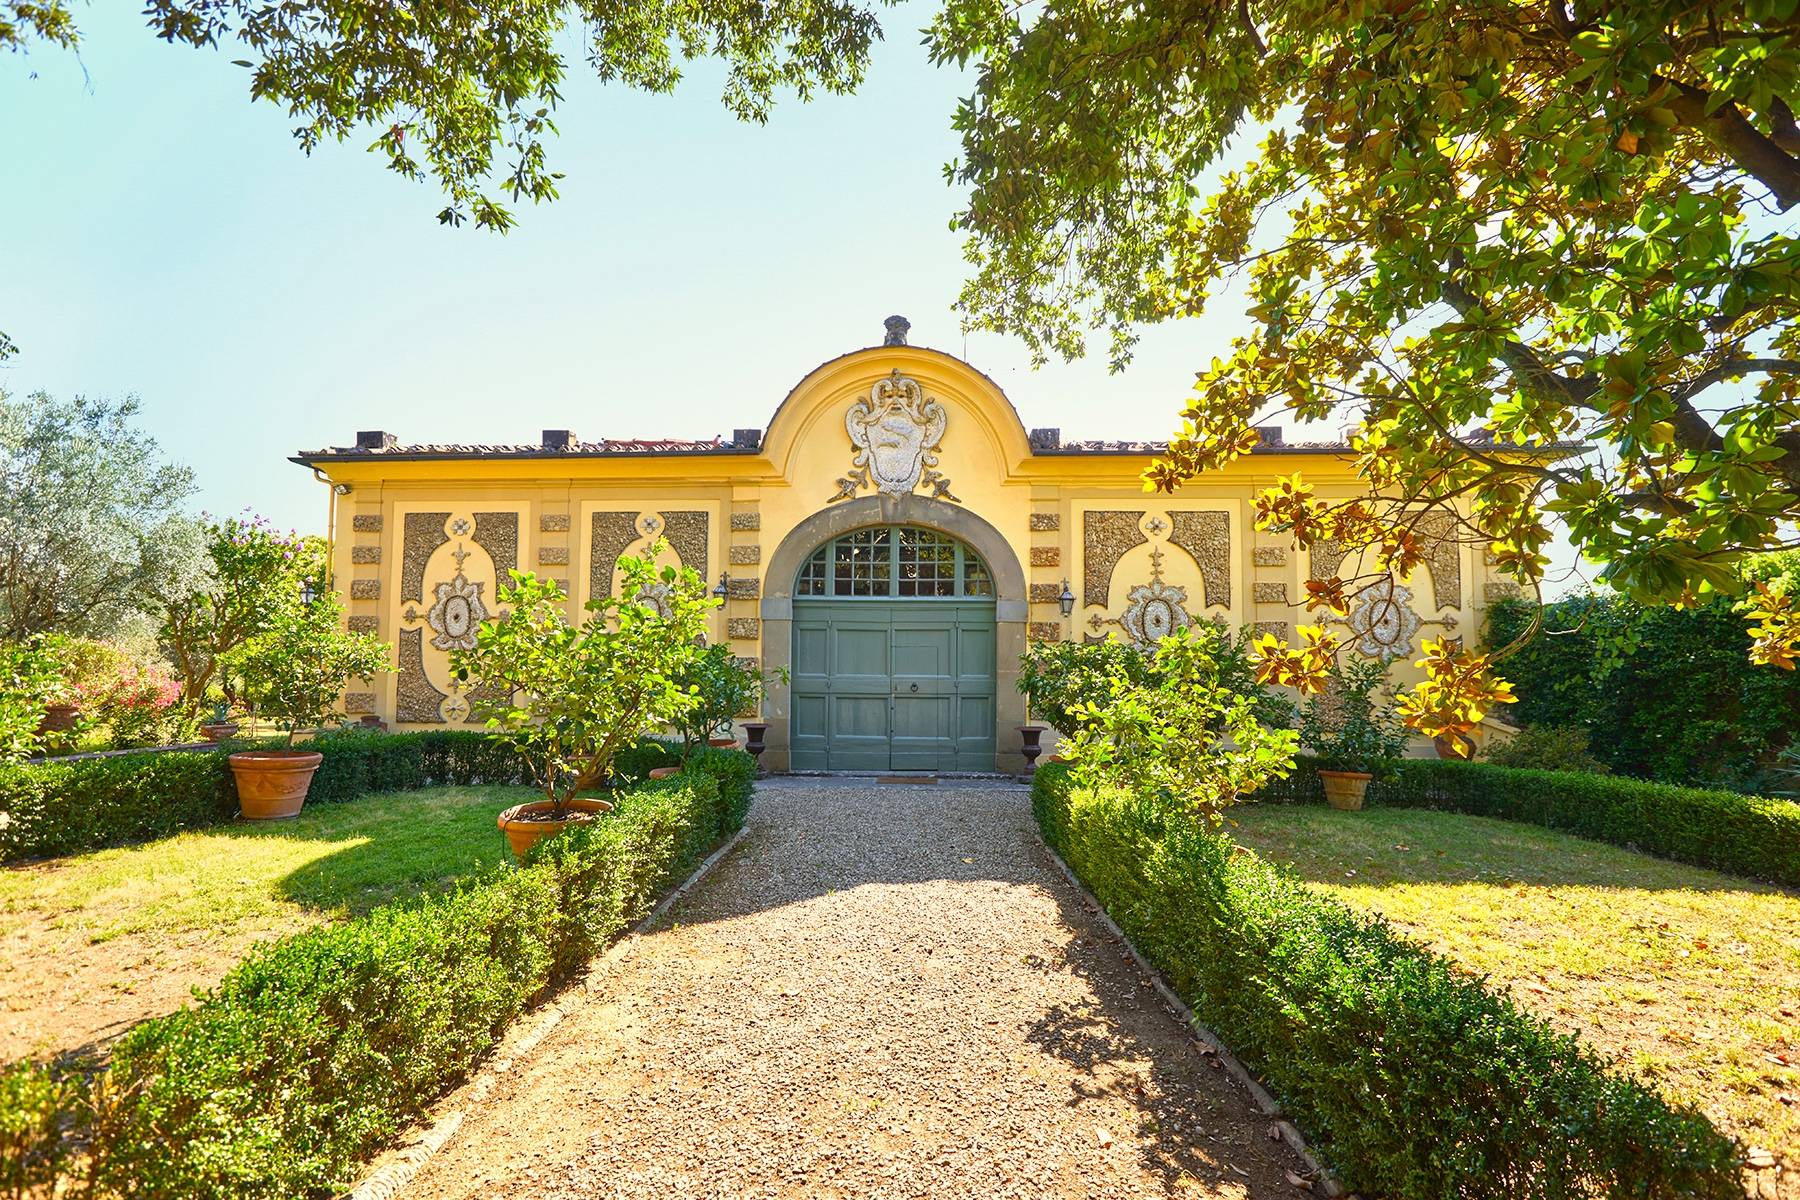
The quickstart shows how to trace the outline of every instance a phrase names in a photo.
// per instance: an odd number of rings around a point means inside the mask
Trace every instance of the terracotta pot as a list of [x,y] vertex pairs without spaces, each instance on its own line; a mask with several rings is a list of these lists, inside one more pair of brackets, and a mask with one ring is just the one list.
[[1367,786],[1372,778],[1371,774],[1362,772],[1320,770],[1317,773],[1323,785],[1327,802],[1332,808],[1344,811],[1358,811],[1363,808]]
[[312,779],[323,758],[319,752],[299,750],[236,752],[227,758],[236,780],[242,818],[249,820],[272,820],[290,818],[300,813]]
[[651,769],[648,774],[649,779],[658,780],[670,778],[678,774],[681,770],[681,766],[664,766]]
[[736,748],[738,744],[736,737],[716,737],[708,739],[708,745],[714,748]]
[[[560,820],[521,820],[525,814],[550,812],[556,807],[549,801],[534,801],[510,807],[498,815],[497,826],[504,833],[515,856],[522,860],[537,843],[561,832],[569,826],[585,818],[573,816]],[[565,804],[565,812],[584,814],[598,814],[612,811],[612,802],[603,799],[575,798]]]
[[66,732],[74,729],[78,721],[79,706],[74,704],[52,704],[47,706],[37,729],[40,734],[47,733]]
[[210,722],[200,725],[199,731],[203,739],[214,744],[228,740],[236,734],[239,727],[235,722]]
[[1439,759],[1465,761],[1473,759],[1475,746],[1473,740],[1464,735],[1453,734],[1445,736],[1440,736],[1433,739],[1434,749]]

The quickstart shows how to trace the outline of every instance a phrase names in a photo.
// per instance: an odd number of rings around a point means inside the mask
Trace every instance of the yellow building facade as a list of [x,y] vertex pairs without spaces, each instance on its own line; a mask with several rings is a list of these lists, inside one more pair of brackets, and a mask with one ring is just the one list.
[[[617,587],[617,560],[659,539],[723,597],[710,634],[787,683],[771,682],[762,717],[769,725],[763,765],[773,770],[1018,771],[1026,703],[1016,689],[1019,656],[1032,640],[1123,638],[1143,644],[1199,618],[1287,633],[1303,617],[1304,579],[1354,571],[1334,549],[1298,552],[1252,525],[1253,494],[1299,469],[1325,499],[1359,491],[1343,446],[1283,445],[1271,430],[1256,451],[1168,496],[1145,493],[1139,477],[1160,446],[1064,440],[1057,429],[1029,429],[995,382],[955,356],[905,343],[905,322],[892,318],[887,342],[816,366],[774,407],[766,428],[708,441],[581,441],[567,431],[546,431],[535,445],[405,444],[386,432],[360,433],[355,444],[295,456],[332,484],[334,567],[352,625],[393,644],[396,671],[347,696],[346,710],[405,730],[479,725],[447,662],[495,605],[496,584],[514,567],[562,582],[572,611]],[[1427,562],[1393,598],[1362,597],[1341,632],[1364,653],[1399,656],[1406,674],[1424,636],[1475,634],[1486,602],[1502,592],[1478,552],[1454,540],[1446,514]]]

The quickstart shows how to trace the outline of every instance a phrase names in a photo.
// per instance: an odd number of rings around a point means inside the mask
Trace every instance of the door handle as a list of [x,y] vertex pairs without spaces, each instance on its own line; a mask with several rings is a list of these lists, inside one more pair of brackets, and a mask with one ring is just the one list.
[[910,687],[910,692],[917,693],[919,689],[919,685],[917,683],[913,683]]

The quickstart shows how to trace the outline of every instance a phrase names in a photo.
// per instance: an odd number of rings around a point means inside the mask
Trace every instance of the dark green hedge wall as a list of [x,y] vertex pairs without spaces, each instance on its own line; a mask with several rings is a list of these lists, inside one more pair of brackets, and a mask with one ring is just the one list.
[[[1366,802],[1378,806],[1431,808],[1529,823],[1699,866],[1785,884],[1800,884],[1800,805],[1789,800],[1670,785],[1589,773],[1528,770],[1446,760],[1403,760],[1390,778],[1373,781]],[[1291,776],[1264,789],[1254,800],[1279,802],[1324,803],[1313,761],[1300,757]]]
[[173,1200],[281,1200],[338,1195],[350,1184],[359,1163],[421,1115],[434,1096],[473,1068],[513,1018],[641,917],[715,845],[740,827],[750,788],[751,760],[741,752],[715,751],[698,757],[673,779],[638,784],[622,795],[615,814],[540,844],[522,868],[500,867],[449,895],[390,905],[349,921],[261,946],[196,1005],[140,1025],[121,1040],[100,1089],[27,1063],[0,1070],[0,1183],[80,1182],[101,1198],[151,1196]]
[[1032,800],[1044,836],[1196,1012],[1269,1087],[1351,1189],[1362,1194],[1422,1200],[1705,1197],[1732,1200],[1742,1196],[1735,1145],[1696,1112],[1671,1106],[1645,1087],[1612,1072],[1593,1054],[1390,929],[1310,890],[1297,878],[1180,817],[1168,819],[1135,797],[1072,790],[1061,766],[1038,770]]

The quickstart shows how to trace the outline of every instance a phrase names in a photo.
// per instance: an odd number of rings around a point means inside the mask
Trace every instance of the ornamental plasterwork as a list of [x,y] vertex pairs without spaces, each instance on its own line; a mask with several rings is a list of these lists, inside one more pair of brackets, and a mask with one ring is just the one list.
[[663,534],[678,557],[682,566],[695,569],[703,580],[709,578],[709,513],[702,511],[670,511],[662,513]]
[[446,652],[456,649],[468,650],[474,648],[480,623],[488,617],[488,610],[482,598],[484,583],[470,581],[460,570],[450,581],[438,583],[434,589],[435,601],[426,616],[426,623],[433,632],[432,647]]
[[403,525],[402,559],[400,579],[400,600],[424,603],[424,579],[427,565],[435,552],[449,540],[444,528],[451,515],[447,512],[414,512],[405,514]]
[[400,722],[441,724],[446,721],[441,709],[449,695],[434,686],[427,677],[423,654],[423,632],[419,629],[400,630],[398,641],[398,660],[399,672],[397,680],[395,719]]
[[1221,511],[1177,511],[1170,514],[1171,528],[1168,541],[1187,552],[1198,565],[1203,583],[1206,606],[1231,607],[1230,534],[1228,514]]
[[1165,551],[1158,547],[1151,549],[1151,577],[1149,582],[1132,587],[1127,594],[1127,606],[1118,618],[1107,618],[1094,613],[1087,621],[1097,635],[1108,625],[1118,625],[1132,644],[1142,649],[1152,649],[1161,639],[1190,626],[1193,620],[1186,608],[1187,592],[1184,587],[1169,584],[1163,579],[1162,567]]
[[519,568],[519,515],[515,512],[477,512],[474,516],[473,541],[487,553],[493,564],[496,580],[507,580],[511,571]]
[[661,618],[666,619],[671,615],[673,588],[669,583],[657,582],[643,586],[634,598],[641,604],[655,612]]
[[950,492],[950,481],[937,470],[948,413],[936,398],[927,396],[921,383],[896,369],[872,386],[867,397],[849,406],[844,423],[853,448],[850,472],[837,480],[838,489],[831,501],[851,498],[867,486],[884,495],[905,496],[924,486],[932,497],[954,501],[959,499]]
[[1139,527],[1144,515],[1141,511],[1091,510],[1083,514],[1083,604],[1106,606],[1109,601],[1114,570],[1125,554],[1149,540]]
[[595,600],[612,595],[614,571],[618,560],[638,537],[637,512],[613,511],[597,511],[592,514],[590,528],[590,569],[589,596]]
[[1369,657],[1392,657],[1411,655],[1422,622],[1412,607],[1412,591],[1404,585],[1394,584],[1391,588],[1387,586],[1369,587],[1358,597],[1346,622],[1357,639],[1357,648]]
[[1456,518],[1451,512],[1437,511],[1420,518],[1414,529],[1426,548],[1424,564],[1432,579],[1434,601],[1436,609],[1461,608],[1460,546],[1456,538]]

